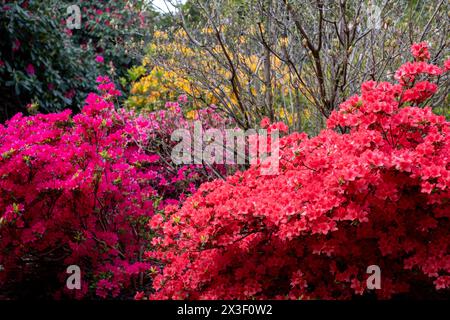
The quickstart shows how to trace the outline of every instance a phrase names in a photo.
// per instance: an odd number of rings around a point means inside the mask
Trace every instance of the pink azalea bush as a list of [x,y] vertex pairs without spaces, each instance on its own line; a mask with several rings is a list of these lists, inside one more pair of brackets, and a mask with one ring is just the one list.
[[[177,204],[196,189],[200,182],[210,179],[212,173],[201,166],[188,165],[176,166],[158,149],[155,139],[168,139],[174,127],[188,124],[182,113],[169,110],[164,114],[154,114],[149,117],[139,116],[123,110],[115,111],[114,101],[120,93],[107,77],[98,77],[99,94],[90,93],[81,113],[72,117],[70,110],[55,114],[28,116],[17,114],[0,129],[0,286],[8,298],[28,293],[43,296],[49,294],[55,297],[71,296],[77,298],[97,296],[101,298],[133,297],[135,291],[146,289],[149,285],[149,270],[159,267],[146,260],[142,253],[149,248],[151,235],[148,223],[151,216],[169,204]],[[66,268],[70,265],[77,265],[81,268],[82,280],[81,290],[69,290],[65,288]],[[26,293],[19,289],[26,285]],[[208,119],[204,117],[204,123],[208,126]]]
[[[428,48],[422,43],[411,49],[417,61],[404,64],[396,73],[397,84],[369,81],[362,84],[361,93],[348,99],[328,118],[327,127],[317,137],[309,138],[304,133],[294,133],[280,139],[280,173],[270,176],[261,174],[261,164],[227,178],[203,184],[179,209],[177,205],[166,207],[164,214],[155,214],[149,224],[156,234],[152,241],[155,248],[146,252],[147,256],[163,263],[163,268],[154,274],[152,299],[347,299],[360,295],[375,295],[381,299],[400,295],[419,298],[448,297],[450,285],[450,124],[444,117],[434,114],[429,107],[423,105],[439,88],[431,81],[443,73],[442,69],[425,61],[429,58]],[[381,270],[381,290],[369,290],[366,285],[367,266],[378,265]]]

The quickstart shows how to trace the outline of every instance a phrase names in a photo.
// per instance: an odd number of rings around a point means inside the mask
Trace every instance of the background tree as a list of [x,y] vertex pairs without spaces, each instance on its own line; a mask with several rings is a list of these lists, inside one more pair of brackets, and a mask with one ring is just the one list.
[[[402,62],[402,57],[413,42],[428,41],[435,50],[431,62],[442,62],[448,52],[448,3],[444,1],[379,1],[357,0],[349,1],[252,0],[221,0],[215,1],[191,0],[184,4],[174,0],[165,0],[179,9],[168,13],[174,20],[174,31],[171,36],[157,38],[149,55],[153,65],[163,67],[191,80],[193,84],[202,90],[213,93],[224,110],[234,117],[243,128],[254,127],[263,116],[287,122],[293,130],[305,130],[316,134],[330,113],[343,101],[357,91],[357,85],[365,80],[388,80],[393,77],[393,72]],[[448,114],[448,109],[442,101],[448,96],[448,77],[439,80],[442,90],[429,102],[433,107],[442,106],[439,112]]]

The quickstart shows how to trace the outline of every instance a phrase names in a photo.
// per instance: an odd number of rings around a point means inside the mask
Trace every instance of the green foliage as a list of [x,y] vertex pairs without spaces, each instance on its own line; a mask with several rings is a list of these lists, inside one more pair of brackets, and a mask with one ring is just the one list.
[[0,121],[7,119],[17,112],[22,111],[27,104],[32,103],[44,112],[57,111],[67,108],[76,109],[95,82],[95,76],[98,72],[91,54],[71,44],[67,37],[58,27],[54,19],[36,7],[30,7],[23,9],[18,2],[2,6],[0,18],[0,31],[2,38],[0,45],[0,103],[3,107],[0,116]]
[[[69,108],[78,112],[88,92],[94,91],[97,75],[108,75],[113,79],[117,80],[128,75],[127,70],[140,62],[142,49],[152,30],[148,27],[157,14],[145,6],[145,1],[137,0],[131,1],[117,0],[105,2],[85,1],[79,3],[82,24],[80,29],[69,30],[66,26],[67,10],[68,6],[73,5],[72,1],[30,1],[16,0],[0,7],[0,31],[2,35],[0,46],[0,103],[3,107],[0,116],[0,123],[18,112],[24,112],[27,108],[30,113],[39,111],[44,112],[54,112]],[[103,61],[96,61],[96,56],[101,56]],[[122,92],[127,92],[128,88],[122,87]],[[121,82],[125,87],[127,82]]]

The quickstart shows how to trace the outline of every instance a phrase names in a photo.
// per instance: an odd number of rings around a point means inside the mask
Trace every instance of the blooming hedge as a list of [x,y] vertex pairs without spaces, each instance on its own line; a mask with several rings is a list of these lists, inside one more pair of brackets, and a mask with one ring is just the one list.
[[[90,93],[82,112],[74,117],[69,110],[60,113],[25,117],[19,113],[0,128],[0,280],[1,294],[9,298],[33,295],[44,297],[50,295],[54,297],[73,296],[77,298],[98,296],[104,298],[132,296],[136,290],[143,290],[149,287],[149,269],[155,271],[158,266],[145,260],[144,251],[149,248],[150,230],[147,224],[151,216],[169,204],[176,204],[194,191],[200,183],[212,177],[212,171],[199,166],[189,165],[175,166],[162,151],[161,141],[170,141],[170,134],[174,128],[190,126],[184,117],[179,103],[170,103],[168,110],[144,117],[123,110],[115,111],[114,102],[120,93],[107,77],[98,77],[99,94]],[[81,268],[82,280],[81,290],[65,290],[66,268],[70,265],[77,265]],[[201,119],[206,126],[220,125],[220,115],[211,116],[211,110],[203,110]],[[20,290],[23,285],[28,290]]]
[[[382,299],[401,294],[414,297],[448,296],[450,284],[450,162],[449,123],[444,117],[433,114],[429,107],[422,107],[438,88],[430,79],[438,77],[443,73],[442,69],[426,62],[429,57],[427,45],[421,42],[413,47],[414,62],[406,63],[396,73],[397,84],[369,81],[362,85],[361,94],[350,98],[328,119],[327,128],[316,137],[309,138],[303,133],[294,133],[280,140],[280,171],[278,175],[262,175],[260,164],[222,180],[206,183],[178,209],[176,205],[167,207],[164,213],[155,215],[149,224],[157,235],[151,240],[156,249],[147,251],[146,255],[164,264],[163,270],[154,275],[152,299],[349,299],[356,295],[373,294]],[[377,264],[381,270],[381,289],[371,292],[366,286],[366,268]],[[450,62],[446,61],[445,70],[450,69]]]

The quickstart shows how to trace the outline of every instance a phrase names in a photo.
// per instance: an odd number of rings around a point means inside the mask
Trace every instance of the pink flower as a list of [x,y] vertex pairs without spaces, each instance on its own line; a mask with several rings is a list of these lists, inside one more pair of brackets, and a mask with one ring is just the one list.
[[181,103],[186,103],[188,102],[188,98],[186,94],[183,94],[178,97],[178,102]]
[[111,79],[107,76],[99,76],[96,78],[96,82],[99,83],[107,83],[111,82]]
[[448,71],[450,70],[450,59],[447,59],[444,63],[444,68],[447,72]]
[[405,91],[402,98],[402,102],[406,101],[410,101],[414,103],[420,103],[426,100],[435,94],[438,88],[437,85],[428,81],[426,81],[416,82],[415,86]]
[[104,95],[117,96],[121,96],[121,92],[115,88],[114,82],[113,84],[108,76],[100,76],[96,78],[96,82],[99,83],[98,87],[97,87],[99,91],[101,91]]
[[179,103],[177,102],[171,102],[169,101],[165,103],[165,107],[168,109],[173,109],[177,107],[179,107]]
[[423,74],[431,76],[436,76],[441,75],[443,71],[437,66],[421,61],[417,62],[408,62],[404,64],[396,71],[395,75],[395,79],[399,81],[402,86],[407,86],[415,81],[416,76]]
[[436,289],[445,289],[449,287],[450,287],[450,276],[439,276],[434,282]]
[[278,122],[276,125],[276,129],[277,129],[281,132],[287,133],[289,129],[287,125],[282,122]]
[[267,128],[270,124],[270,119],[268,117],[264,117],[261,121],[260,124],[261,128]]
[[104,63],[104,57],[100,55],[97,55],[95,59],[96,62],[99,63]]
[[2,60],[0,60],[0,68],[5,66],[5,62]]
[[149,227],[153,229],[157,229],[162,223],[164,219],[163,218],[161,215],[157,214],[151,218],[151,219],[148,225]]
[[27,74],[30,76],[36,75],[35,74],[35,69],[33,65],[32,64],[28,64],[25,70],[26,70]]

